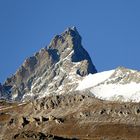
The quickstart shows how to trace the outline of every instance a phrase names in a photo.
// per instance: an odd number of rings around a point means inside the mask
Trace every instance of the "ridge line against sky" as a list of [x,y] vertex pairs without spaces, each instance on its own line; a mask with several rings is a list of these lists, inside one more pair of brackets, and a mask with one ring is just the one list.
[[62,0],[58,1],[50,0],[44,0],[40,1],[36,0],[23,0],[0,0],[0,60],[0,81],[2,82],[9,76],[14,73],[27,57],[31,56],[42,48],[49,44],[54,35],[62,33],[67,27],[76,26],[79,32],[82,37],[82,43],[84,48],[88,51],[91,58],[98,71],[101,71],[113,69],[119,66],[124,66],[130,68],[139,70],[140,68],[139,60],[140,44],[140,1],[136,0],[133,1],[129,0],[119,0],[115,1],[109,0],[104,1],[104,0],[97,1],[93,0],[75,0],[68,1]]

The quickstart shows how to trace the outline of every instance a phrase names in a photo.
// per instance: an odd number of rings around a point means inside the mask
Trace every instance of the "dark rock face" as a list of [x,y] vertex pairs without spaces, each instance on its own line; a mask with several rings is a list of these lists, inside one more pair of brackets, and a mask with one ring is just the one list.
[[[56,35],[52,41],[51,42],[49,46],[42,49],[33,56],[26,59],[24,62],[14,75],[7,79],[4,84],[0,89],[3,87],[11,87],[5,92],[8,92],[11,99],[14,100],[27,100],[39,97],[40,96],[45,96],[48,94],[52,94],[63,93],[74,90],[76,87],[78,79],[82,78],[84,76],[89,74],[90,73],[96,73],[97,71],[90,58],[86,50],[82,47],[81,42],[81,37],[78,32],[76,28],[75,27],[73,28],[69,28],[60,35]],[[0,90],[0,94],[1,93],[3,93],[2,90]],[[1,94],[1,98],[3,95]]]
[[[0,83],[0,97],[1,97],[1,99],[10,99],[11,96],[10,96],[10,93],[9,92],[10,92],[10,88],[11,88],[11,86],[4,86]],[[9,92],[8,91],[9,91]]]

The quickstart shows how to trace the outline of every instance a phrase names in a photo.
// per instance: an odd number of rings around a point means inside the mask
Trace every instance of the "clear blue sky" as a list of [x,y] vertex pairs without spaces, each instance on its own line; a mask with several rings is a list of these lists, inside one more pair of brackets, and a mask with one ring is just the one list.
[[0,0],[0,80],[1,82],[5,80],[7,76],[8,76],[15,72],[17,68],[21,65],[25,58],[32,55],[41,48],[48,44],[51,40],[54,35],[63,32],[67,27],[72,26],[76,26],[83,39],[82,43],[89,53],[95,65],[99,71],[107,70],[116,68],[118,66],[123,66],[134,69],[140,70],[140,0]]

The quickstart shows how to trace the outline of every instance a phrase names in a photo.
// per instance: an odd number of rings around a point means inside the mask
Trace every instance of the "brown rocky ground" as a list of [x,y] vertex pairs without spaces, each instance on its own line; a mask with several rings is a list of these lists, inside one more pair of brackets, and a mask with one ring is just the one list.
[[124,103],[110,102],[98,100],[89,94],[82,93],[84,94],[72,93],[74,94],[59,95],[47,97],[30,102],[24,103],[1,103],[0,116],[0,140],[10,140],[14,139],[21,140],[50,140],[69,139],[92,140],[136,140],[140,139],[140,103]]

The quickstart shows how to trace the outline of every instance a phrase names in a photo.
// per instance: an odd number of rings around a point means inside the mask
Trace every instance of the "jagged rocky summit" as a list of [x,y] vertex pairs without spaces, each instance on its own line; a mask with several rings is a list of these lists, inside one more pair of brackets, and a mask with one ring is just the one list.
[[83,47],[81,43],[81,37],[75,27],[73,27],[66,30],[61,34],[54,37],[51,42],[47,47],[43,48],[33,56],[27,58],[21,66],[16,72],[16,73],[6,80],[4,84],[0,86],[0,94],[1,98],[4,98],[12,100],[21,101],[29,100],[31,99],[44,97],[44,96],[52,94],[65,94],[70,92],[76,89],[79,79],[89,74],[90,73],[96,73],[97,71],[90,58],[87,52]]

